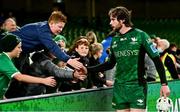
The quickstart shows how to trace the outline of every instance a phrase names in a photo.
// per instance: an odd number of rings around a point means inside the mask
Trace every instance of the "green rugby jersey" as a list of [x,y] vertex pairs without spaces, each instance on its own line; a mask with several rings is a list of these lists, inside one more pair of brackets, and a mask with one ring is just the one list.
[[132,84],[140,82],[140,84],[146,83],[145,82],[145,77],[144,79],[145,72],[144,61],[145,53],[148,53],[151,58],[158,56],[160,55],[152,43],[150,37],[144,32],[138,29],[134,28],[124,34],[119,34],[121,33],[116,34],[112,39],[111,48],[111,53],[113,53],[115,57],[116,61],[116,66],[115,81],[116,79],[117,83],[124,84]]
[[20,73],[14,65],[11,60],[7,55],[8,54],[2,53],[0,55],[0,100],[1,100],[7,89],[10,81],[13,77],[15,74]]

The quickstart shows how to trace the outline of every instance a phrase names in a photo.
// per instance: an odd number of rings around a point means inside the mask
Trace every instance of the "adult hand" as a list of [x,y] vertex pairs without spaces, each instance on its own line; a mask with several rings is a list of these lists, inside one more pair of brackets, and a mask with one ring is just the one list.
[[162,85],[160,90],[160,94],[161,98],[163,95],[165,99],[167,97],[170,95],[170,90],[168,86],[166,85]]
[[74,68],[78,70],[81,68],[82,68],[83,64],[78,61],[80,59],[78,58],[73,58],[75,59],[70,59],[66,62]]
[[56,85],[56,81],[53,76],[48,77],[43,79],[43,84],[48,86],[55,87]]
[[78,70],[76,71],[78,71],[80,75],[86,75],[87,73],[87,68],[84,66],[83,66]]
[[106,80],[106,85],[108,86],[112,86],[113,85],[113,81],[109,80]]
[[178,74],[178,78],[180,79],[180,74]]

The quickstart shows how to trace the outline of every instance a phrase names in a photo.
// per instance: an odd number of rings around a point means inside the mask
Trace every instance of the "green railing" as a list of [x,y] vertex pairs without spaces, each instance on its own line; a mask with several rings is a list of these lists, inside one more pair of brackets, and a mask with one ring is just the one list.
[[[2,100],[0,102],[0,111],[114,111],[114,110],[111,106],[112,92],[112,88],[98,88],[96,89],[92,89],[79,91],[69,92],[59,93],[49,94],[36,96],[17,98],[16,99]],[[147,111],[149,112],[153,112],[157,111],[156,108],[156,101],[159,97],[160,84],[158,83],[149,83],[148,86],[148,92]],[[180,80],[174,80],[176,81],[171,81],[169,82],[169,86],[171,90],[171,94],[170,97],[173,101],[174,106],[172,110],[176,110],[176,112],[180,112],[180,84]],[[173,112],[175,111],[170,111]]]
[[101,111],[106,110],[108,111],[113,110],[111,107],[112,89],[110,88],[100,88],[98,89],[93,89],[78,91],[72,92],[58,93],[43,95],[27,97],[13,99],[5,100],[0,101],[0,111],[44,111]]

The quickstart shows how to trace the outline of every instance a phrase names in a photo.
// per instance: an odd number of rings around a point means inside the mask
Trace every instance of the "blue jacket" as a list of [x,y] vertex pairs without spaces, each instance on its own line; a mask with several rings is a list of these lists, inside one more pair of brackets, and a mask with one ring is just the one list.
[[39,51],[46,48],[59,59],[65,62],[67,62],[67,59],[68,61],[70,57],[60,49],[56,43],[52,40],[53,35],[51,31],[47,21],[43,21],[45,22],[38,22],[25,25],[18,30],[14,32],[10,32],[20,37],[22,41],[22,47],[23,53],[30,53],[35,51]]
[[110,36],[108,37],[101,42],[101,43],[103,46],[103,51],[102,55],[99,60],[100,62],[101,63],[105,62],[106,57],[108,57],[108,53],[107,55],[106,50],[110,47],[112,39],[112,37]]

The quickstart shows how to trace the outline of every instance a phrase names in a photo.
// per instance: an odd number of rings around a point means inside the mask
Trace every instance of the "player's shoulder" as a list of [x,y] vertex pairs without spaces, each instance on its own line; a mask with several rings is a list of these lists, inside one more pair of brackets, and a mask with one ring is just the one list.
[[134,32],[136,32],[136,34],[140,35],[142,37],[149,37],[149,35],[144,31],[140,29],[136,28],[134,28]]
[[137,28],[133,28],[135,32],[144,33],[146,33],[142,30]]

